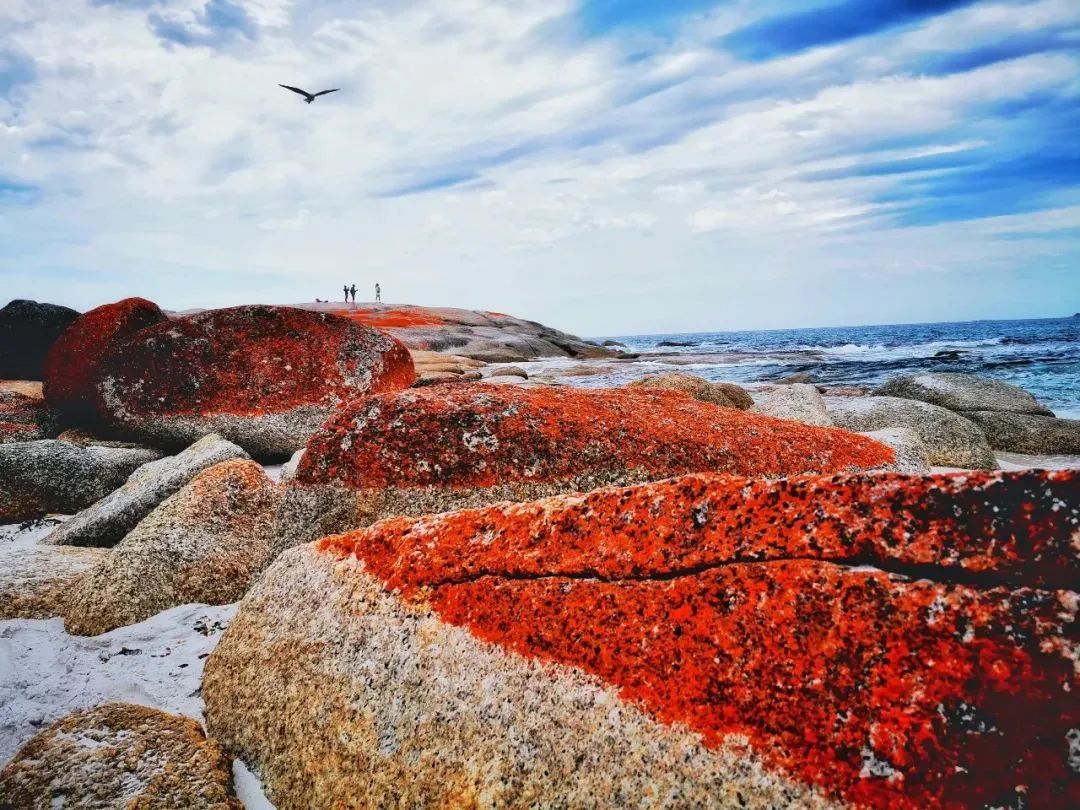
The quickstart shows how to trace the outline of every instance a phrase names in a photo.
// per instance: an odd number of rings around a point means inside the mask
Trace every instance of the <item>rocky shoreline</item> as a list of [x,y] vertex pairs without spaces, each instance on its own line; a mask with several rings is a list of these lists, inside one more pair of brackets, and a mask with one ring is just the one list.
[[[688,355],[639,357],[504,314],[394,305],[251,306],[177,314],[133,298],[80,314],[56,306],[17,301],[0,310],[0,641],[0,806],[258,807],[508,806],[595,807],[1070,807],[1080,805],[1080,695],[1075,646],[1080,576],[1080,421],[1058,418],[1026,390],[966,373],[899,374],[874,390],[800,380],[734,386],[687,375]],[[615,368],[641,370],[631,385],[594,386]],[[118,680],[126,655],[140,663]]]

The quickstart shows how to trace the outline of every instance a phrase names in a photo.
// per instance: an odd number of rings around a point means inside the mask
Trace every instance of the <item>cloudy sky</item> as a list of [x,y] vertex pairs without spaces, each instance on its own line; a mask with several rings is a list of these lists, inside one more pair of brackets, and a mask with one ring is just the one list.
[[[356,282],[362,297],[379,280],[389,301],[503,310],[588,335],[1059,315],[1080,310],[1080,4],[1075,0],[1008,2],[889,0],[0,0],[0,296],[56,301],[82,309],[137,293],[172,308],[339,297],[343,282]],[[343,89],[308,106],[276,84]]]

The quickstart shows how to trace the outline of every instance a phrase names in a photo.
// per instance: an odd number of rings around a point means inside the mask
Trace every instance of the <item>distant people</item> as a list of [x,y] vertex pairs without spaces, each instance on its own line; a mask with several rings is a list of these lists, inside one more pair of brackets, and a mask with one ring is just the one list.
[[355,298],[357,289],[354,283],[350,289],[352,299],[352,303],[355,304],[357,299]]
[[381,288],[378,282],[375,285],[375,302],[380,304],[381,300]]
[[348,303],[349,299],[349,289],[348,285],[344,285],[343,290],[344,290],[345,298],[345,302]]

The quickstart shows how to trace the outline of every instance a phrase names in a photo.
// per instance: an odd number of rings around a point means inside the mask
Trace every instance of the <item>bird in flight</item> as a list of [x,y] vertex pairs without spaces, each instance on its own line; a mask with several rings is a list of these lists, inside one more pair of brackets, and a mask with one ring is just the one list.
[[304,96],[305,102],[309,104],[313,102],[315,98],[333,92],[337,92],[340,88],[324,90],[313,94],[299,88],[287,85],[279,84],[279,86],[283,88]]

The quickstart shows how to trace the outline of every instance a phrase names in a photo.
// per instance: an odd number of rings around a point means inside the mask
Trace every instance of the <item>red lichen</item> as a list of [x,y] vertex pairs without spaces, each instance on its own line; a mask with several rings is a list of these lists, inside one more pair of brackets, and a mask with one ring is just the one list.
[[348,318],[354,321],[376,328],[403,328],[437,326],[442,326],[447,323],[445,319],[428,310],[421,307],[413,308],[344,309],[334,310],[334,313]]
[[164,323],[142,330],[110,351],[103,361],[98,401],[100,409],[122,422],[126,415],[155,416],[198,414],[256,415],[284,411],[307,405],[330,406],[367,391],[381,392],[409,386],[416,380],[409,351],[393,337],[334,315],[284,307],[245,306],[204,312],[182,320]]
[[[767,761],[856,804],[878,807],[1078,806],[1080,785],[1070,770],[1068,733],[1079,724],[1078,681],[1069,652],[1077,595],[1016,585],[1077,581],[1077,553],[1069,540],[1080,525],[1080,473],[978,473],[916,478],[894,475],[766,481],[701,476],[544,501],[412,519],[398,518],[318,544],[325,553],[356,556],[390,588],[429,604],[444,620],[524,655],[575,666],[597,675],[664,722],[686,724],[716,746],[729,734],[745,735]],[[877,569],[843,565],[869,563],[931,578],[911,581]]]
[[95,422],[95,386],[103,357],[116,344],[139,330],[167,321],[167,317],[155,303],[142,298],[129,298],[96,308],[80,316],[57,340],[50,349],[45,360],[44,394],[49,405],[59,411],[70,421]]
[[310,441],[296,479],[301,483],[315,484],[336,481],[355,489],[410,486],[483,487],[506,483],[559,481],[594,472],[644,471],[656,479],[700,470],[759,475],[780,475],[807,472],[834,472],[885,465],[894,459],[891,449],[870,439],[837,429],[812,427],[703,403],[678,392],[617,389],[526,388],[462,383],[407,390],[358,400],[337,412]]

